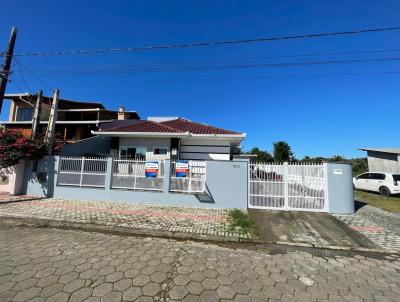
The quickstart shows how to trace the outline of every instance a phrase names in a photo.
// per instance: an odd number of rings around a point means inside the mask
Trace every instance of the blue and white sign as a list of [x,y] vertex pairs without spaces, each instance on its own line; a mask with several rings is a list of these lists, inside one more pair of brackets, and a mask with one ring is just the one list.
[[145,174],[146,178],[156,178],[158,174],[159,166],[158,162],[156,161],[147,161],[145,164]]
[[189,168],[189,166],[187,161],[179,161],[181,162],[176,162],[175,170],[176,172],[176,177],[187,177]]

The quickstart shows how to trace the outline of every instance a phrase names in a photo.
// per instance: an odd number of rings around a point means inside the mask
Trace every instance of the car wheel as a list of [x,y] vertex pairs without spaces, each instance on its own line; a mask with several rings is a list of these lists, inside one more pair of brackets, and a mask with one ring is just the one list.
[[383,196],[390,196],[391,194],[390,189],[386,187],[380,187],[379,189],[379,193]]

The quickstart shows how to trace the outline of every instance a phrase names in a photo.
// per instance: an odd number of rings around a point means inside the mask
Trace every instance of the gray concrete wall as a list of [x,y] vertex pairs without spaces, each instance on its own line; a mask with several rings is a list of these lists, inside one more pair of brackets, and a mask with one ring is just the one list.
[[[207,161],[206,194],[195,195],[189,194],[169,192],[169,177],[164,177],[164,188],[163,192],[157,192],[110,189],[111,177],[111,158],[109,158],[108,172],[106,179],[106,188],[84,188],[56,185],[59,156],[49,156],[40,160],[38,164],[37,173],[33,173],[31,167],[32,163],[28,163],[25,175],[25,194],[73,199],[110,201],[115,202],[142,203],[146,203],[168,205],[179,205],[196,207],[239,208],[243,209],[247,208],[248,184],[247,180],[248,166],[248,161]],[[41,173],[47,173],[48,177],[46,182],[39,182],[36,175]],[[169,175],[169,161],[166,161],[165,170],[165,175]]]
[[[163,192],[156,192],[119,189],[111,189],[112,158],[108,158],[108,167],[106,179],[106,188],[83,188],[57,185],[57,176],[59,156],[47,156],[40,160],[37,166],[37,172],[32,172],[32,163],[27,162],[24,177],[24,194],[73,199],[109,201],[115,202],[144,203],[198,207],[233,208],[246,209],[248,204],[248,161],[206,161],[206,193],[197,195],[190,194],[169,192],[169,177],[164,178]],[[330,213],[345,214],[354,213],[354,202],[352,180],[352,169],[350,164],[325,164],[327,185],[326,192],[328,206],[326,210]],[[165,165],[165,176],[170,175],[169,159]],[[43,180],[43,175],[47,175],[47,179]]]
[[396,173],[400,173],[400,156],[396,154],[393,154],[373,151],[369,151],[367,152],[368,156],[368,162],[369,172],[379,172]]
[[66,145],[61,149],[60,153],[61,155],[76,156],[82,156],[90,154],[96,154],[106,156],[110,155],[111,139],[107,137],[94,136],[94,137],[87,138],[73,144]]
[[352,166],[348,164],[336,164],[330,163],[326,165],[327,186],[328,208],[328,212],[338,214],[350,214],[354,213],[354,199],[352,177]]

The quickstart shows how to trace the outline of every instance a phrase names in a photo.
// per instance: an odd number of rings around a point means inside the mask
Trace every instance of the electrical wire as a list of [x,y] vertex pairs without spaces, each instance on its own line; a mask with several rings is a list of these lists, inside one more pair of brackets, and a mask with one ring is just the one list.
[[270,37],[265,37],[249,39],[225,40],[220,41],[200,42],[177,44],[161,45],[157,45],[138,47],[113,48],[86,50],[64,50],[44,52],[29,52],[17,54],[14,56],[50,56],[67,55],[90,54],[106,53],[127,52],[154,50],[166,49],[189,48],[210,46],[227,45],[254,43],[301,39],[311,39],[327,37],[354,35],[369,33],[384,32],[400,30],[400,26],[395,27],[375,28],[335,32],[328,32],[297,35],[290,35]]
[[119,74],[128,73],[169,72],[183,72],[198,71],[238,69],[261,68],[291,67],[304,66],[320,65],[343,64],[350,64],[370,62],[387,62],[400,61],[400,57],[390,57],[386,58],[377,58],[355,59],[331,60],[319,61],[291,62],[244,64],[229,64],[219,65],[197,66],[187,66],[165,67],[151,67],[131,66],[121,65],[117,67],[107,68],[84,69],[50,70],[36,70],[36,72],[42,74],[43,76],[50,75],[69,75],[92,74]]
[[31,91],[31,89],[29,85],[27,83],[24,76],[22,71],[21,69],[21,65],[19,61],[17,60],[14,61],[17,63],[17,64],[19,72],[20,77],[22,81],[28,90],[29,91]]
[[196,81],[219,80],[253,80],[275,78],[295,78],[318,77],[323,77],[346,76],[353,76],[376,75],[380,75],[384,74],[389,75],[393,75],[400,74],[400,71],[383,71],[379,72],[367,72],[345,73],[336,73],[314,74],[310,74],[288,75],[279,75],[257,76],[236,76],[218,77],[196,78],[175,78],[159,79],[155,79],[143,80],[149,82],[158,82],[181,81]]
[[[33,72],[29,69],[20,61],[14,56],[13,55],[13,59],[19,64],[30,74],[34,77],[41,83],[49,89],[51,90],[49,91],[54,91],[54,89],[39,77]],[[21,72],[22,74],[22,71]]]

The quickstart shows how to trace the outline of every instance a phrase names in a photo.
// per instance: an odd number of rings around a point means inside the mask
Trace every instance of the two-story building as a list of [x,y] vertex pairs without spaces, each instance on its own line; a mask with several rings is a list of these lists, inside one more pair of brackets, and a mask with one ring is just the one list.
[[[58,106],[55,130],[55,139],[56,143],[72,143],[93,136],[92,131],[97,131],[99,124],[109,123],[116,119],[121,118],[136,120],[140,118],[137,112],[132,111],[120,113],[119,111],[106,109],[102,104],[98,102],[76,101],[64,99],[59,99]],[[27,93],[22,94],[6,94],[4,98],[11,101],[8,121],[2,121],[1,124],[9,129],[16,129],[21,131],[23,135],[29,137],[31,134],[33,110],[36,103],[36,95]],[[52,99],[51,97],[43,96],[40,120],[40,132],[44,133],[48,123]]]

